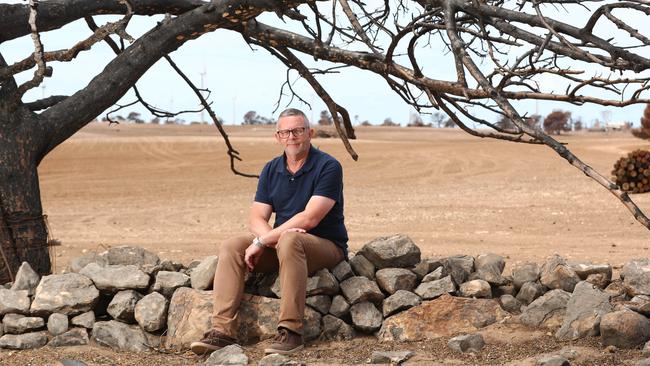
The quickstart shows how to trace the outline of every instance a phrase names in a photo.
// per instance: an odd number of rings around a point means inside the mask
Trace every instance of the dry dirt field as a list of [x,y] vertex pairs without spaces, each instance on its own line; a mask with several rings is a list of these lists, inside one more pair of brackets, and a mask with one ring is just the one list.
[[[616,198],[545,147],[474,138],[458,130],[365,127],[357,129],[358,140],[351,142],[361,158],[355,163],[337,139],[315,139],[312,143],[339,159],[344,167],[346,222],[353,252],[375,237],[399,233],[407,234],[419,245],[425,257],[493,252],[507,257],[508,267],[524,261],[542,262],[549,254],[558,253],[569,259],[621,265],[631,258],[650,256],[650,231],[642,227]],[[105,125],[93,122],[49,155],[39,167],[44,210],[48,216],[52,237],[62,241],[55,254],[57,272],[65,267],[71,258],[90,250],[101,251],[110,246],[137,245],[159,253],[161,257],[187,262],[216,253],[220,241],[246,230],[247,215],[257,180],[235,176],[229,171],[225,145],[212,126]],[[487,332],[488,348],[478,356],[452,356],[442,340],[399,345],[377,344],[369,337],[346,343],[313,343],[297,357],[312,364],[364,364],[373,349],[419,349],[415,364],[521,364],[520,359],[570,345],[556,343],[549,334],[498,327]],[[111,352],[91,346],[56,350],[47,347],[39,351],[0,352],[0,364],[44,365],[63,357],[79,359],[91,364],[184,365],[201,361],[192,355],[139,355]],[[616,159],[637,148],[650,148],[650,144],[624,133],[586,133],[559,137],[580,159],[608,176]],[[272,137],[272,128],[228,127],[231,139],[244,161],[236,164],[241,171],[258,173],[266,161],[281,152]],[[628,364],[641,356],[638,350],[608,353],[593,339],[573,344],[592,356],[588,361],[575,360],[573,364],[605,365]],[[650,194],[632,196],[642,209],[650,215]],[[252,362],[260,359],[260,346],[248,349]]]

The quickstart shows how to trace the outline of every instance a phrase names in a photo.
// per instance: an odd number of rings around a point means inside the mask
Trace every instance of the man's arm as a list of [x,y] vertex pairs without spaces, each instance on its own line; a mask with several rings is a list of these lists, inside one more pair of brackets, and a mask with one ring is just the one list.
[[257,237],[260,237],[272,230],[272,228],[269,223],[270,218],[272,213],[272,206],[268,204],[257,202],[253,202],[250,212],[249,217],[249,228],[250,232]]
[[[327,197],[315,195],[311,197],[303,211],[298,213],[281,225],[260,235],[255,232],[254,233],[259,236],[262,242],[266,245],[271,247],[275,247],[282,233],[289,229],[300,229],[307,231],[318,225],[320,222],[332,208],[337,201]],[[267,222],[267,227],[270,227]]]

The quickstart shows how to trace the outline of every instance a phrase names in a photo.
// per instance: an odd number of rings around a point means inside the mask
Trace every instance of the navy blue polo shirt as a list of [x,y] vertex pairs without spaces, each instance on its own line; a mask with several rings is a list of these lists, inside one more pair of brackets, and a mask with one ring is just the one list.
[[317,226],[308,231],[310,234],[330,240],[343,249],[346,256],[348,236],[344,223],[343,205],[344,207],[343,191],[342,168],[339,162],[333,157],[311,146],[305,163],[295,174],[291,174],[286,167],[286,158],[284,154],[268,162],[261,172],[254,201],[271,205],[273,210],[276,214],[274,228],[281,225],[295,215],[303,211],[311,197],[315,195],[327,197],[335,201],[334,205]]

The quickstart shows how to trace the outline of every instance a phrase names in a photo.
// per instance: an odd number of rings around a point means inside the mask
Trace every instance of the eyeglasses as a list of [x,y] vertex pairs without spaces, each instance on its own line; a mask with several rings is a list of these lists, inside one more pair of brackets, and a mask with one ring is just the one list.
[[283,139],[285,139],[289,137],[290,133],[293,134],[294,137],[298,137],[302,136],[305,132],[307,128],[305,127],[298,127],[291,129],[279,130],[276,132],[279,137]]

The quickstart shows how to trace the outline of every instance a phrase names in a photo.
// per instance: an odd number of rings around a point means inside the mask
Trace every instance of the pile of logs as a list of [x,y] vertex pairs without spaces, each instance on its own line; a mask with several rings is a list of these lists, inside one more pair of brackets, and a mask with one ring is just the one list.
[[[621,158],[614,164],[614,168],[612,172],[613,178],[618,186],[625,191],[635,193],[642,193],[650,191],[650,151],[644,150],[636,150]],[[650,112],[647,108],[646,111]]]

